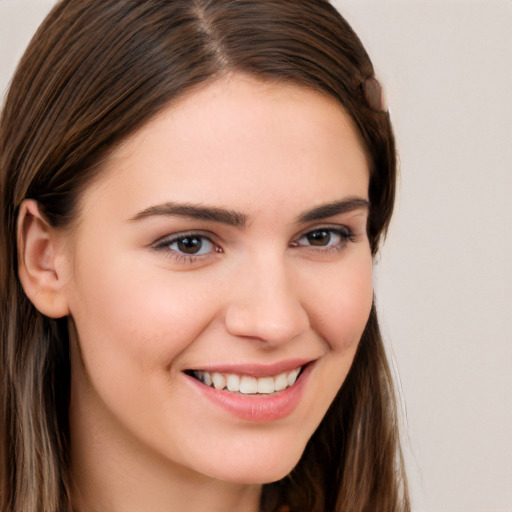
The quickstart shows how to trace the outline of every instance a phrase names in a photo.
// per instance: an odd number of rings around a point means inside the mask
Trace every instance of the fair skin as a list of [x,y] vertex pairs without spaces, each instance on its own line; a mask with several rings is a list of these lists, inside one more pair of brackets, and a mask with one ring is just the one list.
[[[307,443],[345,379],[370,311],[372,300],[372,259],[366,231],[369,174],[367,162],[353,126],[337,103],[319,93],[294,86],[267,84],[236,74],[210,84],[168,108],[115,150],[98,179],[83,192],[79,216],[72,229],[56,230],[46,224],[32,201],[23,203],[20,223],[26,263],[20,266],[20,276],[28,294],[39,309],[51,316],[70,315],[72,374],[71,414],[72,464],[77,510],[100,512],[257,511],[262,484],[282,478],[296,465]],[[260,391],[216,390],[205,382],[215,374],[261,387]],[[269,377],[274,384],[296,368],[302,374],[284,389],[268,390]]]

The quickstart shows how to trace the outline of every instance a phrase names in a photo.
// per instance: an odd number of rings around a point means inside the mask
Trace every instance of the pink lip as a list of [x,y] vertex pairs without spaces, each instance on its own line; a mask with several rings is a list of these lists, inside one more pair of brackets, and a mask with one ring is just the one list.
[[[297,407],[314,364],[308,364],[295,384],[283,391],[267,396],[243,395],[229,392],[225,390],[220,390],[207,386],[193,377],[186,375],[187,381],[203,396],[226,411],[243,420],[255,422],[265,422],[277,420],[288,416]],[[229,371],[222,371],[215,369],[221,373],[231,373],[255,375],[254,370],[263,369],[268,369],[268,367],[249,365],[236,366],[236,373],[233,368],[229,366]],[[260,376],[278,374],[285,370],[278,369],[276,373],[266,373]],[[293,369],[302,365],[298,364],[291,367]]]
[[311,359],[293,359],[264,365],[262,364],[247,363],[233,364],[218,364],[202,366],[197,368],[191,368],[191,370],[204,371],[211,373],[218,373],[242,375],[248,375],[258,377],[275,376],[285,372],[291,371],[297,368],[304,366],[312,361]]

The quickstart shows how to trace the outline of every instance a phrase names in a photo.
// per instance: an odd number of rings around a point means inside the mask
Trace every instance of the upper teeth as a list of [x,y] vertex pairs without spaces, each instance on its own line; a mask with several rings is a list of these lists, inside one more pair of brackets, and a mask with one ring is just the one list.
[[239,392],[243,394],[270,394],[277,391],[281,391],[293,385],[296,381],[301,369],[300,367],[290,371],[274,376],[259,377],[259,378],[243,375],[217,373],[217,372],[212,373],[205,371],[194,371],[194,376],[208,386],[214,387],[215,389],[222,390],[226,389],[231,392]]

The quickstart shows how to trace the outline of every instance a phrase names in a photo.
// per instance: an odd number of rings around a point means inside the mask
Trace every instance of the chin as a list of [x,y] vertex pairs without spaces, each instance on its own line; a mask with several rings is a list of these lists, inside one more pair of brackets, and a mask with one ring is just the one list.
[[303,451],[296,453],[292,457],[282,454],[279,458],[279,454],[270,457],[263,450],[257,458],[243,458],[245,460],[240,461],[240,454],[238,454],[237,460],[230,464],[229,461],[225,460],[222,468],[208,468],[207,473],[217,479],[238,484],[267,484],[278,481],[285,477],[292,471],[299,461]]

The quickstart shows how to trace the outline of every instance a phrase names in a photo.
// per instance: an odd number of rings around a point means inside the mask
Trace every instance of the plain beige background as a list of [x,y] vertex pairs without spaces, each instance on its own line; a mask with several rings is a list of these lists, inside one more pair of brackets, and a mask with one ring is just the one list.
[[[512,304],[512,206],[512,0],[392,0],[338,0],[334,3],[351,23],[367,47],[386,90],[397,137],[401,164],[400,195],[394,222],[376,268],[375,282],[382,328],[390,355],[396,363],[405,406],[403,415],[405,451],[415,512],[512,512]],[[35,28],[52,5],[53,0],[0,0],[0,94],[4,93],[15,66]]]

